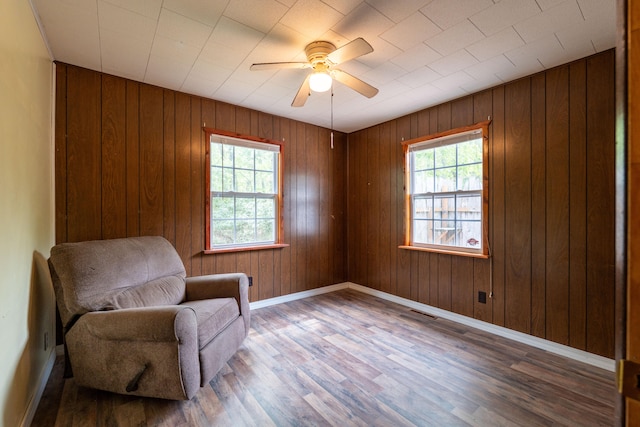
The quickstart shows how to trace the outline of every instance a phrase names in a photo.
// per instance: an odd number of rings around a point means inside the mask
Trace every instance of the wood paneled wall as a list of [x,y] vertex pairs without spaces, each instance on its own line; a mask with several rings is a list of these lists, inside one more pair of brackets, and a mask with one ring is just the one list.
[[[218,102],[59,63],[56,68],[56,239],[57,243],[145,235],[163,235],[177,248],[189,275],[242,271],[254,277],[249,297],[254,301],[342,282],[346,279],[346,182],[347,136],[336,132],[334,149],[330,149],[330,132],[326,129]],[[212,128],[281,141],[284,148],[284,229],[287,248],[209,255],[204,254],[205,146],[203,124]]]
[[[615,293],[615,233],[614,220],[615,198],[615,58],[612,50],[366,129],[349,135],[348,254],[349,281],[607,357],[614,358]],[[403,166],[402,141],[483,121],[491,116],[489,161],[490,175],[490,241],[492,257],[488,260],[398,249],[403,237]],[[493,294],[486,304],[478,303],[478,290]]]
[[[349,280],[376,289],[608,357],[614,356],[614,210],[615,206],[614,157],[614,52],[609,51],[347,135],[337,133],[334,151],[330,149],[328,129],[62,64],[57,64],[56,121],[56,242],[158,234],[174,243],[190,275],[243,271],[255,277],[250,297],[255,301]],[[492,257],[487,260],[397,249],[403,237],[403,162],[401,141],[490,119],[490,240]],[[288,248],[204,256],[204,126],[285,142],[284,225]],[[485,305],[477,301],[478,291],[494,292]]]

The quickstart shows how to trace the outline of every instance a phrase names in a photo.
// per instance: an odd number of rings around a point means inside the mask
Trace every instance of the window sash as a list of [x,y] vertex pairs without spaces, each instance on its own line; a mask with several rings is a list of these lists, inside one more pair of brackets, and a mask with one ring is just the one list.
[[[402,248],[424,250],[486,258],[489,254],[488,229],[488,187],[488,127],[490,121],[462,128],[456,129],[419,139],[403,142],[405,155],[405,239]],[[456,147],[454,152],[450,147]]]
[[[415,194],[410,196],[411,216],[411,234],[410,245],[427,248],[444,248],[448,250],[458,250],[473,253],[482,252],[483,248],[482,223],[483,218],[482,203],[482,189],[473,191],[460,191],[452,192]],[[477,198],[478,210],[467,211],[460,208],[458,202],[464,198]],[[436,213],[436,199],[446,199],[453,202],[453,208],[447,210],[445,215],[441,208],[440,213]],[[426,201],[432,212],[427,212],[422,215],[417,215],[417,205],[419,201]],[[468,235],[465,231],[465,224],[468,229],[470,225],[475,225],[474,235]],[[426,236],[424,228],[418,225],[429,227]],[[464,214],[475,217],[460,217]],[[453,239],[453,244],[448,243]]]
[[[209,170],[207,218],[208,222],[207,245],[206,250],[249,249],[256,247],[280,244],[281,227],[279,214],[281,201],[280,165],[281,147],[276,143],[272,143],[236,138],[222,134],[209,133],[209,147],[208,160]],[[246,162],[238,156],[237,148],[246,148],[252,150],[250,161]],[[267,157],[261,156],[260,152],[272,155],[272,161]],[[266,181],[267,187],[260,185]],[[224,198],[228,202],[221,203]],[[261,201],[268,203],[260,205]]]

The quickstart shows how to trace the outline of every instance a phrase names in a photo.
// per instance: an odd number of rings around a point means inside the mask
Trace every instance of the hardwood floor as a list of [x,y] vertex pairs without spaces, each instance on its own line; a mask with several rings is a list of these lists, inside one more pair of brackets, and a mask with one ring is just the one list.
[[207,387],[203,387],[191,401],[177,402],[118,395],[77,387],[72,379],[62,380],[62,362],[58,359],[34,419],[32,426],[409,426],[541,426],[554,425],[577,426],[604,426],[613,424],[615,387],[613,373],[442,319],[437,319],[390,302],[352,290],[343,290],[252,311],[252,331],[242,347]]

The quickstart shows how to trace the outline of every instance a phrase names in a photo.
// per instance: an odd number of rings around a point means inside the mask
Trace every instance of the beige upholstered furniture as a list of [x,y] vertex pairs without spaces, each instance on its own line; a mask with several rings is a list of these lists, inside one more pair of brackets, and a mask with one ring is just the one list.
[[249,331],[250,317],[247,276],[241,273],[203,276],[186,278],[184,265],[172,245],[162,237],[137,237],[131,238],[60,244],[52,248],[49,262],[58,306],[65,334],[65,346],[74,378],[78,385],[119,393],[173,399],[190,399],[200,387],[208,383],[239,347]]

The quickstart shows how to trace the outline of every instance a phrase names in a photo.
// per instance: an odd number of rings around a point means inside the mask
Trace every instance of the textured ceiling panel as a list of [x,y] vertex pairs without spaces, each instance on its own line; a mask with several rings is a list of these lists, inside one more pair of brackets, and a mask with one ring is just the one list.
[[312,93],[303,107],[291,107],[291,102],[310,69],[293,69],[250,71],[251,63],[267,62],[306,61],[305,46],[314,40],[327,40],[339,47],[359,37],[365,38],[375,51],[339,65],[341,69],[378,88],[380,92],[372,98],[367,98],[340,83],[333,82],[333,128],[348,132],[360,129],[592,54],[615,46],[616,28],[616,0],[186,0],[31,0],[54,60],[210,98],[326,127],[331,127],[331,93]]

